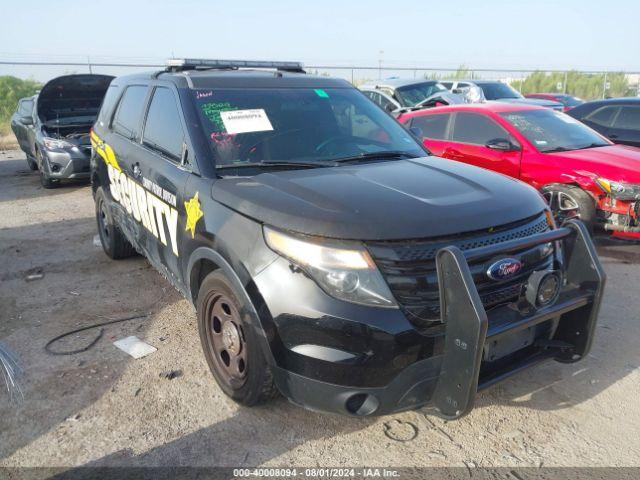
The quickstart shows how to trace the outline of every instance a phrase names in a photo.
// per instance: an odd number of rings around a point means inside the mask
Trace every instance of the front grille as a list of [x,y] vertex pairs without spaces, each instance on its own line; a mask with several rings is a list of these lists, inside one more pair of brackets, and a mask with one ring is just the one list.
[[[464,251],[526,237],[549,230],[546,215],[542,214],[522,221],[484,231],[465,234],[442,239],[378,242],[367,242],[367,247],[387,282],[394,296],[409,319],[418,327],[429,327],[440,320],[439,294],[435,260],[436,252],[443,247],[454,245]],[[504,281],[494,281],[486,275],[487,267],[500,256],[477,260],[469,264],[472,276],[484,305],[487,309],[516,300],[521,293],[523,285],[531,272],[551,267],[553,263],[553,249],[546,244],[507,255],[523,261],[523,268],[516,276]]]

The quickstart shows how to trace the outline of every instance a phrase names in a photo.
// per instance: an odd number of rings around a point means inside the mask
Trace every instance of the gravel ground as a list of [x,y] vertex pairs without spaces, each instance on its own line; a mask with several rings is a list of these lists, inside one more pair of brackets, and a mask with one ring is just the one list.
[[[640,466],[640,348],[640,306],[638,298],[640,247],[615,244],[598,247],[609,278],[594,347],[588,359],[573,365],[545,363],[480,394],[474,412],[457,422],[443,422],[425,409],[375,419],[357,419],[318,414],[295,407],[283,399],[255,409],[240,408],[224,396],[211,377],[200,349],[193,308],[141,257],[117,262],[108,259],[94,240],[96,231],[90,187],[76,184],[51,190],[41,189],[36,173],[30,172],[21,152],[0,153],[0,340],[19,356],[25,371],[25,402],[18,407],[8,405],[6,393],[0,390],[0,466],[336,466],[458,466],[462,467]],[[134,314],[149,314],[145,318],[108,327],[92,349],[75,355],[51,356],[43,349],[48,339],[85,325]],[[159,349],[147,357],[136,361],[113,346],[112,341],[134,334]],[[100,330],[91,330],[59,343],[57,349],[77,349],[89,344]],[[183,373],[170,380],[161,375],[174,370]],[[24,280],[32,272],[42,272],[42,279]]]

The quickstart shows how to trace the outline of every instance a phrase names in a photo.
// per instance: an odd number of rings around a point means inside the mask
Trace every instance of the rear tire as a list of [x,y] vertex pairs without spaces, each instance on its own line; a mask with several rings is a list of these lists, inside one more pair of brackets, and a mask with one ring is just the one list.
[[251,406],[268,401],[278,395],[278,391],[274,384],[272,374],[260,347],[260,341],[251,322],[248,312],[249,307],[224,275],[218,271],[214,271],[205,277],[200,287],[196,303],[199,333],[204,354],[210,369],[218,384],[225,394],[242,405]]
[[574,185],[553,184],[542,187],[541,192],[547,201],[558,225],[569,219],[576,218],[582,221],[591,234],[596,224],[596,207],[593,198],[581,188]]
[[118,226],[114,223],[112,215],[107,203],[105,194],[101,186],[96,190],[95,197],[95,203],[97,224],[99,237],[104,251],[106,255],[113,259],[121,259],[130,257],[136,254],[136,250],[126,238]]

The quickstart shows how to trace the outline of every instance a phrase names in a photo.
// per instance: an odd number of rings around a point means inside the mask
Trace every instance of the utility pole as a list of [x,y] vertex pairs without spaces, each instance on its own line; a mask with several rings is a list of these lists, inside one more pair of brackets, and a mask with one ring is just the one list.
[[603,91],[602,95],[602,99],[604,99],[606,95],[607,85],[607,72],[604,73]]
[[379,81],[382,77],[382,66],[384,50],[380,50],[379,53],[379,77]]
[[568,73],[566,70],[564,73],[564,82],[563,93],[567,94],[567,89]]
[[91,74],[93,73],[92,71],[92,67],[91,63],[90,58],[91,57],[87,56],[87,61],[90,75]]

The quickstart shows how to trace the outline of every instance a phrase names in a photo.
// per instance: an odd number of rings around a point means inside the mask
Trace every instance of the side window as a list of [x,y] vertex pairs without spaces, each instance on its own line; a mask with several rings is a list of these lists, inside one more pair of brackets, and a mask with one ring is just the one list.
[[97,121],[102,128],[108,124],[108,119],[113,111],[113,108],[118,96],[119,90],[117,86],[112,84],[109,87],[103,99]]
[[426,115],[415,117],[413,117],[413,121],[411,125],[412,128],[419,128],[422,132],[423,137],[430,139],[443,140],[446,138],[447,127],[450,116],[449,114],[435,114],[431,115]]
[[19,103],[17,113],[18,111],[18,115],[22,117],[27,116],[31,116],[32,114],[33,104],[33,100],[29,99],[25,100],[21,100]]
[[136,136],[147,92],[147,86],[131,86],[126,89],[118,107],[113,122],[113,127],[114,131],[129,138],[133,138]]
[[383,109],[387,110],[387,107],[391,109],[387,111],[391,111],[396,109],[396,105],[385,96],[383,95],[379,95],[379,99],[380,99],[379,103]]
[[379,105],[381,105],[381,100],[380,102],[381,97],[377,92],[367,91],[365,91],[364,94],[370,99],[374,102]]
[[440,82],[444,87],[450,90],[452,88],[453,84],[453,82],[451,81],[444,81]]
[[184,141],[184,134],[176,99],[172,91],[168,88],[163,87],[159,87],[155,89],[148,111],[143,137],[143,143],[149,147],[175,160],[179,161]]
[[456,113],[454,124],[453,141],[472,144],[485,145],[488,141],[499,138],[509,138],[508,133],[491,119],[482,115],[473,113]]
[[611,126],[613,119],[619,108],[618,106],[605,106],[595,110],[584,118],[584,120],[587,120],[597,125],[607,127]]
[[640,130],[640,107],[634,106],[622,106],[619,113],[614,122],[613,127],[615,128],[635,130]]

